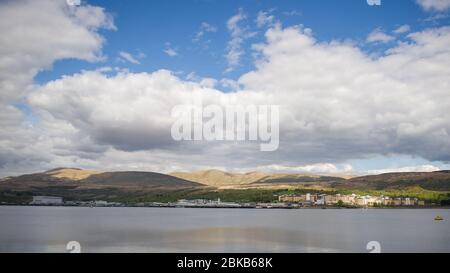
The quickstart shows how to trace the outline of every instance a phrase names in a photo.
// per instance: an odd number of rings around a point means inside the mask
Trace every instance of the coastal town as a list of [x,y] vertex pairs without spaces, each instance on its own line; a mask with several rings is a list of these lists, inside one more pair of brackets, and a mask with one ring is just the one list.
[[424,200],[408,197],[402,197],[395,198],[384,196],[364,196],[353,194],[346,195],[342,194],[315,194],[307,193],[300,195],[291,194],[278,196],[278,201],[269,203],[224,202],[219,199],[215,200],[201,199],[188,200],[182,199],[175,202],[162,203],[160,202],[145,202],[129,204],[128,203],[110,202],[102,200],[82,201],[65,201],[62,197],[50,196],[33,196],[33,200],[27,205],[43,206],[73,206],[96,207],[166,207],[189,208],[247,208],[284,209],[307,208],[357,208],[380,207],[423,207],[426,205]]
[[409,206],[425,206],[425,201],[414,198],[407,197],[405,198],[393,198],[385,196],[362,196],[354,194],[347,195],[337,194],[333,195],[319,194],[310,194],[309,193],[302,195],[285,195],[279,196],[279,203],[298,204],[301,206],[346,206],[369,207],[380,207],[384,206],[388,207]]

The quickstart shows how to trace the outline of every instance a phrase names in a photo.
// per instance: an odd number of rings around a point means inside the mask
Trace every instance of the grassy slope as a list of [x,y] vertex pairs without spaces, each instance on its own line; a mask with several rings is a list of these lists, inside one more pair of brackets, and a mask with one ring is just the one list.
[[268,186],[271,184],[288,184],[309,183],[320,182],[341,181],[345,179],[338,177],[323,176],[308,174],[294,174],[272,173],[255,172],[243,173],[231,173],[218,170],[205,170],[207,171],[185,172],[176,172],[169,174],[171,175],[180,178],[196,182],[215,187],[241,187],[246,185],[257,184],[261,185],[261,187]]

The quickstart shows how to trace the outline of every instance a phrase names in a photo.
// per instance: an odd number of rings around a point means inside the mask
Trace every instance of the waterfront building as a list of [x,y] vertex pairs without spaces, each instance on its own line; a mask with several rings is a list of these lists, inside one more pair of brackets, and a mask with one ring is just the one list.
[[341,194],[337,195],[337,202],[342,201],[342,203],[347,204],[354,204],[355,202],[356,196],[355,194],[349,195],[339,195]]
[[367,200],[365,197],[357,197],[355,200],[355,204],[358,206],[366,206],[368,205]]
[[63,199],[62,197],[48,196],[33,196],[33,201],[29,204],[36,205],[58,205],[63,203]]
[[318,198],[315,204],[319,206],[325,205],[325,200],[322,198]]
[[305,195],[282,195],[278,197],[279,202],[292,203],[299,203],[307,201],[307,196]]
[[95,206],[107,206],[108,204],[108,202],[106,201],[100,200],[98,200],[94,202]]
[[180,207],[218,207],[237,208],[242,207],[242,205],[238,203],[230,202],[223,202],[219,199],[215,200],[197,199],[192,200],[180,199],[175,205],[175,206]]
[[337,204],[338,201],[338,197],[335,195],[325,195],[324,198],[324,203],[327,205]]
[[414,206],[416,202],[415,202],[416,200],[412,198],[406,198],[402,200],[402,205],[407,206]]
[[401,206],[402,204],[402,198],[396,198],[394,201],[394,206]]

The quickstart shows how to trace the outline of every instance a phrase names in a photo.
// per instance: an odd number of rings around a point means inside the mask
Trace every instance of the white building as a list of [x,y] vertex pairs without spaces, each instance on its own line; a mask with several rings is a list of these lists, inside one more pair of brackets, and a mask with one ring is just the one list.
[[29,204],[40,205],[56,205],[61,204],[63,203],[63,199],[62,197],[46,196],[33,196],[33,201]]
[[94,202],[95,206],[107,206],[108,204],[108,202],[106,201],[101,200],[97,200]]

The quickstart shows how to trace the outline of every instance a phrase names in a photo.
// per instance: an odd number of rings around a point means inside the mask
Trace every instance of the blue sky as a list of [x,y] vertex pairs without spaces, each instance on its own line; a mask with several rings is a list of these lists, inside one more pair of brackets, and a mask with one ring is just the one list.
[[[79,6],[67,6],[77,0],[23,0],[16,2],[0,2],[0,29],[4,37],[0,51],[0,104],[6,110],[0,114],[4,135],[0,132],[0,173],[20,173],[57,167],[111,168],[157,171],[163,172],[221,167],[231,170],[271,170],[366,173],[372,171],[449,169],[450,155],[450,120],[447,116],[450,49],[450,0],[381,0],[381,6],[369,6],[366,0],[299,0],[287,1],[187,0],[157,1],[82,0]],[[273,98],[285,111],[280,149],[272,154],[258,154],[249,146],[235,144],[167,145],[168,122],[174,102],[183,103],[192,90],[200,91],[212,101],[220,101],[226,94],[230,99],[238,89],[236,97],[251,104],[259,103],[255,94]],[[279,37],[272,41],[266,35]]]
[[[102,63],[93,63],[77,60],[59,60],[54,64],[53,69],[43,71],[36,77],[36,81],[41,83],[58,78],[62,75],[75,73],[85,69],[93,69],[103,66],[126,68],[133,72],[145,72],[166,69],[186,75],[193,72],[202,77],[211,77],[216,79],[227,78],[235,79],[244,73],[254,68],[254,59],[251,53],[251,45],[263,41],[265,29],[257,27],[255,21],[259,11],[265,11],[272,15],[285,26],[302,25],[312,29],[315,37],[318,41],[348,40],[358,44],[364,51],[378,53],[393,44],[365,44],[367,34],[378,27],[388,34],[403,24],[409,25],[413,32],[431,26],[448,24],[449,18],[437,21],[429,20],[434,14],[420,8],[414,0],[383,0],[381,6],[369,6],[365,0],[352,0],[338,1],[334,0],[254,1],[238,1],[234,0],[224,1],[202,0],[148,1],[144,0],[122,1],[111,1],[91,0],[82,2],[103,7],[114,16],[115,31],[104,30],[100,32],[107,40],[102,53],[108,58]],[[241,24],[251,32],[256,32],[254,36],[244,41],[242,46],[246,53],[242,58],[241,65],[231,72],[225,73],[227,66],[225,56],[230,35],[225,24],[229,18],[237,13],[241,8],[246,17]],[[139,59],[139,64],[118,61],[118,55],[122,50],[135,56],[140,55],[145,57]],[[193,41],[200,30],[202,23],[207,23],[217,29],[215,32],[206,32],[200,41]],[[178,55],[171,57],[162,51],[170,48],[176,51]]]

